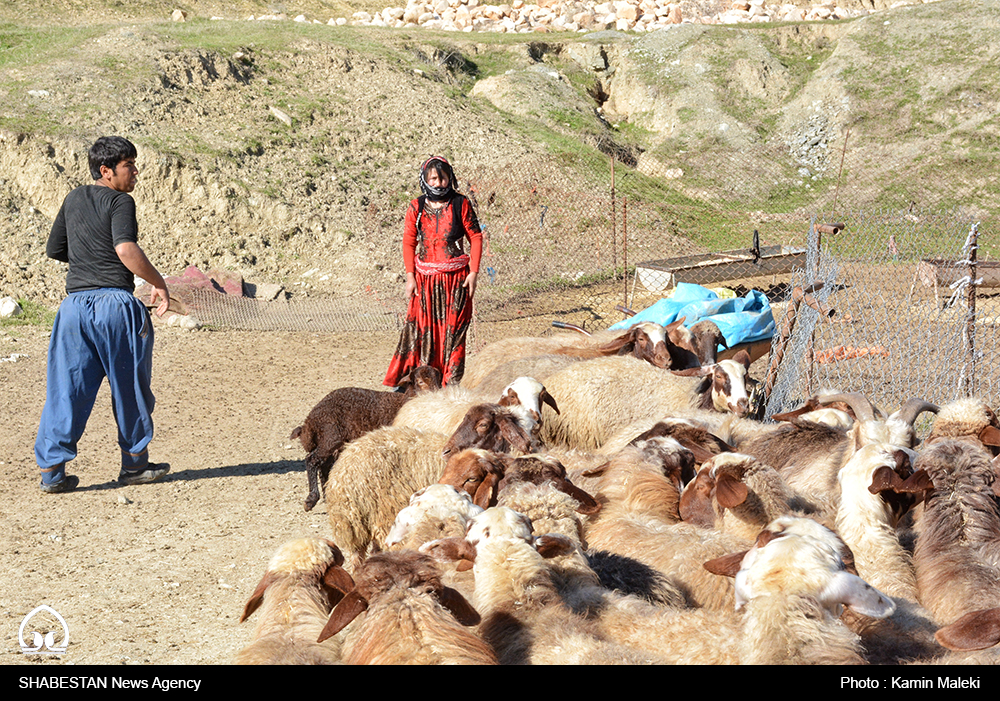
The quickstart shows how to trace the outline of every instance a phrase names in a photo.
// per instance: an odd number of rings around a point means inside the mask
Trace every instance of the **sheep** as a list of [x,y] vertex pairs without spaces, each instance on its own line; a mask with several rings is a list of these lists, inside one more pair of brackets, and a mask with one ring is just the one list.
[[462,426],[468,424],[467,418],[471,409],[475,406],[507,407],[506,411],[516,416],[521,425],[537,437],[541,412],[540,403],[546,403],[558,413],[558,408],[554,400],[541,383],[531,377],[519,377],[505,387],[495,403],[485,402],[470,391],[462,388],[448,387],[441,391],[427,394],[412,401],[403,406],[392,422],[393,426],[404,426],[453,434]]
[[672,364],[672,354],[676,352],[676,347],[670,338],[670,333],[682,325],[682,319],[667,327],[651,322],[641,323],[615,335],[611,332],[602,332],[594,336],[581,337],[576,335],[560,334],[548,337],[522,337],[505,339],[492,343],[470,358],[469,366],[463,379],[463,386],[470,389],[477,387],[487,375],[500,365],[516,358],[545,354],[558,354],[581,358],[592,358],[627,354],[661,368],[677,367]]
[[345,444],[377,428],[390,424],[401,407],[412,397],[441,387],[442,376],[438,369],[428,366],[420,366],[401,379],[399,387],[405,389],[403,393],[377,391],[355,387],[339,388],[329,393],[310,411],[303,424],[292,430],[290,440],[298,438],[307,453],[306,464],[309,492],[304,502],[305,511],[310,511],[320,499],[320,485],[326,482],[331,467],[337,460]]
[[517,450],[530,453],[530,434],[519,422],[521,418],[509,406],[477,405],[470,410],[466,420],[453,435],[402,427],[381,427],[348,444],[330,473],[325,488],[328,516],[333,536],[355,564],[370,551],[384,548],[385,540],[398,512],[405,507],[413,493],[439,480],[450,454],[468,447],[477,447],[491,451]]
[[704,377],[686,377],[664,371],[630,357],[604,358],[577,363],[549,377],[545,386],[559,403],[561,414],[544,411],[541,438],[547,444],[594,450],[599,448],[620,429],[642,419],[684,415],[695,407],[706,403],[717,410],[731,410],[738,414],[745,414],[748,407],[745,381],[749,358],[744,352],[738,359],[724,361],[701,371],[711,373]]
[[939,624],[950,624],[971,611],[1000,607],[1000,510],[996,501],[1000,488],[996,465],[992,463],[986,450],[967,441],[941,439],[924,448],[917,457],[914,478],[923,475],[926,479],[923,514],[916,527],[918,534],[913,556],[919,599]]
[[[831,531],[808,519],[783,518],[771,523],[748,552],[722,558],[725,564],[722,573],[736,578],[736,603],[739,613],[702,609],[696,611],[656,609],[640,604],[629,614],[625,608],[611,609],[598,620],[603,630],[615,640],[654,653],[664,662],[674,664],[863,664],[861,639],[836,619],[844,605],[873,616],[891,615],[893,602],[847,570],[840,556],[840,541]],[[715,561],[706,563],[708,569],[719,567]]]
[[496,664],[496,657],[488,645],[468,628],[480,624],[480,615],[462,595],[442,583],[440,572],[431,557],[411,550],[373,554],[354,573],[354,586],[333,609],[326,624],[316,640],[320,643],[338,633],[364,613],[363,618],[345,632],[343,646],[343,661],[347,664]]
[[245,621],[259,609],[252,642],[241,650],[234,659],[235,664],[335,664],[340,660],[340,640],[334,639],[320,644],[315,641],[325,625],[331,610],[351,585],[351,578],[342,568],[344,557],[336,546],[331,543],[311,538],[290,541],[281,546],[271,559],[263,577],[246,604],[240,622]]
[[544,383],[547,377],[579,361],[583,358],[558,354],[543,354],[515,358],[498,366],[488,374],[470,391],[482,401],[488,400],[500,395],[504,390],[514,379],[524,376],[532,377]]
[[447,484],[436,483],[423,488],[412,495],[407,506],[398,513],[386,538],[386,548],[391,549],[415,549],[425,542],[444,537],[464,535],[468,521],[483,511],[482,507],[475,505],[467,493]]
[[938,652],[934,624],[928,611],[918,603],[917,581],[911,555],[901,544],[896,526],[917,500],[913,486],[920,478],[913,479],[912,459],[916,456],[912,451],[882,443],[873,443],[859,449],[838,473],[841,495],[836,517],[836,529],[853,553],[858,575],[895,600],[898,609],[892,617],[877,621],[861,618],[849,622],[852,628],[861,635],[872,661],[883,664],[932,656]]
[[763,464],[750,456],[738,453],[721,453],[703,464],[697,481],[689,484],[681,494],[679,510],[685,521],[698,523],[751,540],[769,523],[780,516],[795,514],[822,519],[821,509],[796,494],[773,468]]
[[475,606],[482,616],[480,633],[493,647],[501,664],[632,664],[654,662],[653,658],[607,640],[592,622],[573,613],[561,597],[545,558],[569,553],[576,547],[569,537],[549,534],[534,538],[530,519],[506,507],[497,506],[486,510],[472,520],[464,541],[448,540],[425,544],[420,550],[434,553],[437,558],[465,558],[472,561],[476,584]]

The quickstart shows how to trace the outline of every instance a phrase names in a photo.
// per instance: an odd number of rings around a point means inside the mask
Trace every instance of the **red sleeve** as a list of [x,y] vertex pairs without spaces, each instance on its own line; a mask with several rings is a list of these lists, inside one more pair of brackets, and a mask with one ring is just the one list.
[[483,246],[483,241],[482,232],[475,212],[469,199],[466,196],[463,200],[462,215],[463,224],[470,242],[470,271],[478,273],[480,264]]
[[417,237],[416,226],[418,202],[415,198],[408,209],[405,216],[402,252],[405,270],[408,274],[415,272],[415,253]]

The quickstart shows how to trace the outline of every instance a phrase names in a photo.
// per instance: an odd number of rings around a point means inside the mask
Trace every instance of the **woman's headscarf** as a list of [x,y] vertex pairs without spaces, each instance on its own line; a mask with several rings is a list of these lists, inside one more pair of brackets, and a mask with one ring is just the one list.
[[[429,201],[444,201],[450,199],[454,193],[455,178],[452,166],[443,156],[433,156],[427,159],[421,167],[419,177],[421,190]],[[427,183],[426,176],[431,169],[448,176],[448,187],[432,187]]]

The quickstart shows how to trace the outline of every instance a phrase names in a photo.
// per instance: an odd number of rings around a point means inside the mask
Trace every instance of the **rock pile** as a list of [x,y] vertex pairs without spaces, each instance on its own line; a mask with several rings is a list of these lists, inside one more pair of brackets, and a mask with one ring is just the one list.
[[[377,13],[357,12],[350,17],[331,18],[326,24],[407,28],[418,27],[448,31],[517,33],[570,31],[579,32],[608,30],[650,32],[680,23],[731,24],[744,22],[809,21],[841,19],[865,15],[869,12],[864,9],[839,7],[835,1],[803,8],[793,4],[768,5],[765,0],[735,0],[729,9],[710,15],[698,14],[695,8],[693,17],[684,14],[681,3],[668,0],[615,0],[599,3],[586,0],[538,0],[537,4],[529,4],[523,0],[515,0],[502,4],[487,4],[478,0],[410,0],[406,6],[388,7]],[[262,15],[248,19],[267,20],[287,19],[286,15]],[[298,22],[320,22],[301,15],[294,18]]]

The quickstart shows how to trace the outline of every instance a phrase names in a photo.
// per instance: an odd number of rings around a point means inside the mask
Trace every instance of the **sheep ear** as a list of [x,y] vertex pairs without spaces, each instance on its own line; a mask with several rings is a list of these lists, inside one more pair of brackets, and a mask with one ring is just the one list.
[[263,576],[257,587],[248,600],[246,604],[242,615],[239,622],[241,623],[251,616],[260,606],[263,602],[264,595],[267,589],[274,581],[276,577],[273,572],[268,571]]
[[526,454],[531,452],[529,441],[525,435],[523,430],[514,416],[499,416],[497,418],[499,425],[500,434],[510,445],[514,449]]
[[824,600],[836,602],[848,607],[857,613],[874,618],[886,618],[894,613],[896,606],[895,602],[889,597],[873,587],[858,576],[842,570],[836,574],[821,595]]
[[732,361],[743,364],[748,371],[751,365],[751,360],[749,354],[746,350],[741,350],[732,357]]
[[551,394],[549,394],[547,390],[543,389],[539,395],[539,398],[543,403],[548,405],[554,410],[556,414],[561,414],[554,399]]
[[323,583],[331,589],[343,595],[349,592],[355,588],[355,584],[353,579],[350,574],[339,565],[335,564],[327,568],[323,578]]
[[501,478],[499,474],[489,473],[479,485],[473,498],[473,503],[484,510],[488,509],[496,499],[497,486]]
[[567,554],[573,551],[574,547],[573,542],[565,536],[554,534],[544,534],[534,538],[534,546],[536,550],[542,557],[547,559]]
[[597,467],[580,473],[581,476],[586,477],[599,477],[604,475],[610,467],[610,462],[607,462]]
[[554,480],[555,487],[580,503],[577,512],[584,515],[594,515],[600,512],[602,508],[602,504],[591,495],[566,479]]
[[981,430],[978,437],[980,441],[985,445],[993,447],[997,447],[1000,446],[1000,429],[993,426],[988,426]]
[[448,587],[443,587],[438,595],[438,599],[443,606],[449,610],[462,625],[467,626],[472,626],[477,625],[481,622],[481,618],[479,614],[463,595],[455,589]]
[[703,567],[708,571],[714,574],[729,577],[735,577],[739,571],[743,560],[748,551],[742,551],[713,559],[703,563]]
[[367,609],[368,603],[356,590],[352,590],[341,600],[333,610],[326,624],[318,637],[317,642],[322,642],[338,633],[350,623],[359,615]]
[[612,340],[602,345],[595,347],[596,352],[609,355],[614,354],[623,355],[632,351],[638,331],[637,327],[633,326],[628,331]]
[[475,545],[459,537],[453,537],[434,540],[423,544],[419,548],[419,552],[426,554],[441,562],[458,562],[458,571],[465,571],[471,568],[476,558],[477,550]]
[[939,629],[935,634],[935,638],[939,644],[951,650],[960,651],[985,649],[1000,644],[1000,607],[986,610],[981,610],[968,613],[952,623]]
[[745,502],[748,495],[748,489],[745,484],[736,479],[730,475],[723,473],[716,479],[716,499],[721,506],[731,509]]

